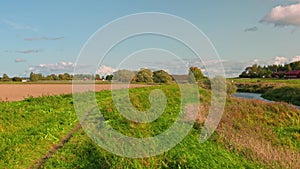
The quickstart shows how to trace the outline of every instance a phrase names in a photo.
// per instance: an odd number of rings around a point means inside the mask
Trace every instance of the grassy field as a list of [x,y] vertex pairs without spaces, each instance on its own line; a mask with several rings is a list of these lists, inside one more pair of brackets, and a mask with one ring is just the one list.
[[300,85],[300,80],[298,79],[276,79],[270,78],[272,79],[268,78],[232,78],[228,79],[230,80],[237,83],[254,83],[258,82],[265,83],[275,83],[279,84],[281,83],[286,84],[290,84],[294,85],[292,84]]
[[[29,98],[23,101],[15,102],[0,102],[0,137],[2,141],[0,145],[0,168],[34,168],[38,167],[45,168],[289,168],[300,166],[300,111],[284,103],[276,104],[252,100],[228,98],[224,115],[218,128],[211,138],[203,144],[199,143],[200,128],[201,129],[209,108],[209,91],[200,88],[201,104],[197,122],[185,139],[171,150],[155,157],[134,159],[117,156],[97,146],[85,133],[82,128],[77,129],[69,140],[50,157],[44,159],[40,167],[38,164],[55,146],[61,142],[78,123],[74,109],[71,95],[52,96],[37,98]],[[130,122],[118,113],[113,104],[110,91],[104,91],[96,93],[97,102],[106,119],[113,128],[126,135],[137,137],[145,137],[157,135],[170,127],[178,115],[180,104],[180,92],[177,86],[172,85],[130,89],[130,97],[133,104],[138,110],[144,110],[150,107],[148,99],[149,93],[154,89],[162,89],[167,96],[167,105],[163,114],[156,120],[151,123],[141,124]]]

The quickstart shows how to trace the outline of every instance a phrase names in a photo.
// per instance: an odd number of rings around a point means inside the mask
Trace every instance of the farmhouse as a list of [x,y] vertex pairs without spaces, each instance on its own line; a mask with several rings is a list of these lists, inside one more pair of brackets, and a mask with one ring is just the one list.
[[288,78],[300,78],[300,70],[292,70],[294,71],[289,71],[285,73],[285,77]]

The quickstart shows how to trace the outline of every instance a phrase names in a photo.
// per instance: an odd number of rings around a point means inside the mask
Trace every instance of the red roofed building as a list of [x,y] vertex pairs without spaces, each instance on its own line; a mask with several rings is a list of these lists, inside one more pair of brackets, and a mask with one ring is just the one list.
[[289,71],[285,73],[285,77],[288,78],[300,78],[300,70],[291,70],[293,71]]
[[286,72],[280,71],[278,72],[276,72],[272,74],[272,77],[276,78],[280,78],[284,77],[285,73]]

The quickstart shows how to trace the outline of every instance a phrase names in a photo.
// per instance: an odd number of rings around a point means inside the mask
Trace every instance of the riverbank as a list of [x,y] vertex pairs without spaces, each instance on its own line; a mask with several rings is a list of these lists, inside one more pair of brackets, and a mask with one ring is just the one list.
[[262,98],[274,101],[286,102],[290,104],[294,104],[295,105],[300,106],[300,80],[295,79],[291,80],[286,80],[266,79],[234,79],[232,80],[234,84],[238,87],[237,91],[239,92],[256,93],[260,93]]
[[237,98],[242,98],[253,99],[265,101],[272,102],[271,100],[264,99],[262,96],[261,98],[262,94],[258,93],[254,93],[240,92],[236,92],[238,93],[234,93],[233,96]]
[[[262,97],[262,94],[256,93],[250,93],[242,92],[238,92],[232,95],[236,98],[240,98],[253,99],[264,101],[269,102],[275,102],[272,100],[270,100]],[[293,106],[296,106],[300,111],[300,106],[298,105],[290,104]]]
[[271,89],[266,91],[266,92],[262,94],[262,97],[269,100],[278,101],[282,101],[299,106],[300,106],[300,87],[296,87],[286,86],[284,87]]

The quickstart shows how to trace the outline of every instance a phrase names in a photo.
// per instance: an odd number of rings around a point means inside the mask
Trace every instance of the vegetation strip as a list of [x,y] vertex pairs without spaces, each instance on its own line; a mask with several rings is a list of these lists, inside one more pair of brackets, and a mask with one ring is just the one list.
[[[81,128],[81,125],[79,121],[72,130],[67,134],[63,137],[57,145],[52,147],[48,152],[48,153],[41,158],[38,163],[30,167],[29,168],[29,169],[36,168],[41,168],[43,164],[44,164],[46,160],[50,158],[61,148],[65,145],[74,134],[75,133]],[[85,120],[95,108],[97,108],[98,107],[94,107],[88,111],[85,115],[83,121],[85,121]]]

